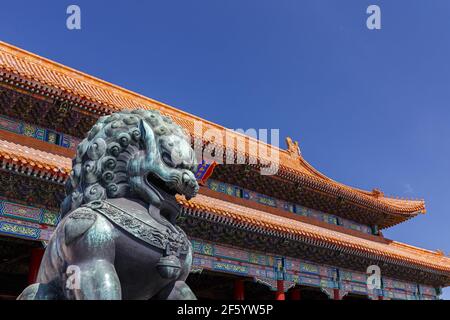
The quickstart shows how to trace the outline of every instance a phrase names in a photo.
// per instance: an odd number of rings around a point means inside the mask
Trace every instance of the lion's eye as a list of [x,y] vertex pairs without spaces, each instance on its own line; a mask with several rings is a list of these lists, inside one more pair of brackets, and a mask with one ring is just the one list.
[[165,153],[163,153],[162,158],[163,162],[168,166],[171,167],[175,166],[174,165],[171,158],[169,154]]

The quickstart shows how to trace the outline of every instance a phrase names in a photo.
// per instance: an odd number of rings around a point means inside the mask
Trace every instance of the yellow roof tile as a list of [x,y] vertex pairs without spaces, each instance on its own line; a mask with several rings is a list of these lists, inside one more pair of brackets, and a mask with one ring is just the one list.
[[226,216],[232,215],[234,220],[247,222],[254,225],[261,225],[268,229],[275,230],[281,230],[287,233],[298,234],[311,239],[315,239],[330,243],[337,244],[342,247],[346,247],[373,254],[382,257],[393,258],[405,261],[409,261],[413,264],[450,273],[450,259],[437,252],[415,247],[409,245],[394,241],[379,242],[357,237],[353,235],[344,233],[299,221],[279,216],[263,211],[243,206],[233,203],[199,194],[194,198],[187,202],[182,196],[177,196],[178,201],[185,206],[195,206],[207,212],[211,212],[215,211],[217,215]]
[[[96,106],[108,113],[124,109],[134,109],[138,108],[151,109],[158,109],[163,113],[171,116],[173,120],[185,128],[194,136],[199,135],[194,130],[194,122],[197,121],[203,124],[203,131],[200,135],[208,129],[214,129],[223,132],[227,130],[223,127],[183,111],[99,79],[55,62],[0,41],[0,68],[9,72],[20,76],[34,83],[40,83],[74,95],[90,101],[97,102],[103,106]],[[291,153],[273,146],[268,146],[269,150],[279,151],[281,167],[296,176],[305,178],[320,185],[331,189],[334,193],[356,198],[370,205],[380,205],[393,210],[398,214],[414,215],[425,210],[424,200],[408,200],[392,199],[376,193],[362,190],[339,183],[327,177],[315,169],[301,156],[293,157]],[[267,161],[267,157],[256,154],[249,154],[250,157],[254,157]],[[247,146],[255,140],[245,135]],[[245,137],[237,133],[229,133],[234,137]],[[223,147],[226,143],[220,143]]]

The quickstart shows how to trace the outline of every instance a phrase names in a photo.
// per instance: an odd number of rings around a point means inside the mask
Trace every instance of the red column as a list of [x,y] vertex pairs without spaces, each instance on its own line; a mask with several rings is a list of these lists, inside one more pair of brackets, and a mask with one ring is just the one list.
[[381,296],[378,296],[378,300],[383,300],[383,296],[379,295]]
[[300,289],[298,288],[293,288],[291,291],[291,300],[301,300],[301,296]]
[[283,280],[277,280],[277,290],[275,294],[275,300],[285,300],[284,285],[284,284]]
[[334,299],[335,300],[341,300],[340,294],[340,290],[338,289],[333,289]]
[[236,279],[234,283],[234,299],[237,300],[244,300],[245,295],[244,288],[244,281],[241,279]]
[[31,284],[35,283],[38,275],[39,269],[43,255],[45,251],[44,249],[40,248],[33,248],[31,251],[30,263],[29,264],[28,283]]

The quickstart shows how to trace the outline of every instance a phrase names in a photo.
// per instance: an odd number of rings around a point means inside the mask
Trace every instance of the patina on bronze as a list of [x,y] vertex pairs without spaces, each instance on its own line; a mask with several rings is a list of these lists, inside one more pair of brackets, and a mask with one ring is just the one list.
[[121,112],[100,118],[78,147],[71,174],[66,186],[66,197],[61,206],[62,219],[47,246],[36,283],[26,288],[17,299],[195,299],[195,296],[185,282],[192,264],[192,247],[184,232],[175,223],[180,210],[174,195],[181,194],[189,199],[195,196],[199,188],[193,173],[196,166],[195,156],[186,133],[169,118],[156,111],[135,110]]

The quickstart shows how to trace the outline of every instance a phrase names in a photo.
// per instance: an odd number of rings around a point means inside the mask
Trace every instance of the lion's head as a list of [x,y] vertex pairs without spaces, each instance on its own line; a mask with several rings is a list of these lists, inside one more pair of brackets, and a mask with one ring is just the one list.
[[184,131],[169,118],[154,110],[124,111],[101,117],[88,133],[86,138],[79,144],[70,177],[66,184],[66,196],[61,209],[63,215],[77,208],[81,205],[96,200],[103,200],[108,198],[129,197],[137,197],[144,201],[157,207],[161,204],[161,193],[172,196],[177,193],[182,194],[188,199],[196,195],[199,187],[193,173],[197,163],[187,135]]

